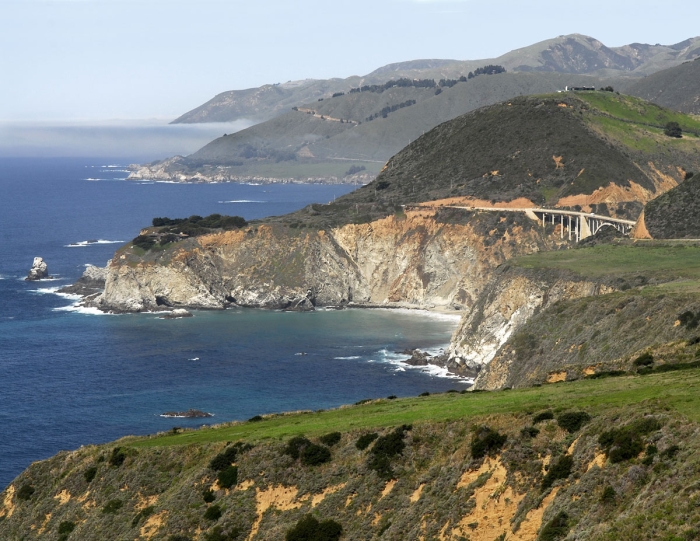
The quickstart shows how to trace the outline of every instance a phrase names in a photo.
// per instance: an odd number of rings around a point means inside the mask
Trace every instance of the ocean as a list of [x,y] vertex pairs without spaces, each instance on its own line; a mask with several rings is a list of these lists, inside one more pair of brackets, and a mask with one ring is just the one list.
[[[145,183],[126,181],[125,159],[0,159],[0,487],[5,487],[30,463],[85,444],[106,442],[128,434],[148,434],[173,428],[247,419],[258,414],[304,409],[326,409],[372,397],[401,396],[466,388],[467,382],[449,377],[437,368],[405,366],[398,351],[418,347],[437,350],[447,345],[458,318],[415,311],[357,309],[292,313],[247,309],[195,311],[193,319],[161,320],[153,314],[105,315],[75,308],[73,299],[55,294],[57,288],[77,280],[87,264],[103,266],[119,246],[137,235],[140,228],[157,216],[180,217],[217,213],[243,216],[250,219],[290,212],[313,202],[327,202],[353,189],[348,186],[281,184],[270,185]],[[44,257],[53,279],[36,282],[23,281],[35,256]],[[212,413],[212,419],[163,418],[161,413],[192,408]]]

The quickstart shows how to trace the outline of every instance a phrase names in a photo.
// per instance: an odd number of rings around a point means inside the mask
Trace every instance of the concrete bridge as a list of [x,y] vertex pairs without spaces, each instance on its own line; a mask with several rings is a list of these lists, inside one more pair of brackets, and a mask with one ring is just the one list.
[[566,229],[569,240],[579,241],[595,234],[603,227],[608,226],[613,227],[627,236],[636,224],[636,221],[626,220],[588,213],[566,210],[534,207],[530,208],[501,208],[466,206],[443,206],[442,208],[450,208],[496,212],[522,212],[532,219],[541,223],[543,227],[547,224],[561,225],[560,234],[563,239]]

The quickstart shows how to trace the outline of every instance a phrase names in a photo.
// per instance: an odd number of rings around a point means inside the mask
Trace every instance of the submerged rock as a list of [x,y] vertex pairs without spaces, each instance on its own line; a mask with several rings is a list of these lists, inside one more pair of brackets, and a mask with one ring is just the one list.
[[40,280],[49,277],[47,264],[44,261],[42,257],[35,257],[31,268],[25,280],[30,281]]
[[176,319],[180,318],[193,317],[191,313],[184,309],[175,309],[171,311],[164,314],[159,318],[164,319]]
[[202,411],[200,410],[190,409],[183,412],[176,412],[172,411],[170,412],[166,412],[160,415],[161,417],[176,418],[204,418],[213,417],[213,414]]

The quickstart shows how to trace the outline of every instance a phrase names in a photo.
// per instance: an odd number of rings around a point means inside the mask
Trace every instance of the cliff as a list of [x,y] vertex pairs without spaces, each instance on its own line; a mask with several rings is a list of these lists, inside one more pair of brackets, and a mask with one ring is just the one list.
[[[196,541],[310,539],[322,523],[328,539],[444,540],[519,541],[571,538],[601,541],[608,539],[656,539],[661,531],[669,539],[693,539],[700,516],[694,490],[699,480],[696,456],[700,449],[697,397],[700,386],[698,369],[681,374],[661,374],[551,385],[539,389],[488,393],[450,393],[425,397],[384,400],[322,412],[304,412],[185,432],[178,429],[149,438],[126,438],[109,444],[83,447],[33,464],[0,493],[0,538],[10,541],[25,539],[104,541],[122,539]],[[304,527],[307,535],[292,536]]]

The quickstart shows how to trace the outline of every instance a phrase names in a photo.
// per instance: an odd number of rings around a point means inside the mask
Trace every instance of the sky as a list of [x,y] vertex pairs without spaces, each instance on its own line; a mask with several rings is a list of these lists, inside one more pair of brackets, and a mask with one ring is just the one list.
[[[502,0],[199,0],[0,0],[0,155],[71,154],[69,148],[91,149],[104,137],[121,138],[141,122],[147,129],[138,138],[133,131],[131,147],[142,149],[148,140],[154,156],[193,152],[221,130],[221,125],[194,130],[157,129],[222,92],[293,80],[363,75],[389,63],[423,58],[486,59],[562,34],[579,33],[592,36],[613,47],[634,42],[672,44],[699,34],[700,2],[685,0],[588,0],[581,2]],[[133,151],[122,141],[121,152],[127,155]],[[96,137],[95,126],[111,131]]]

